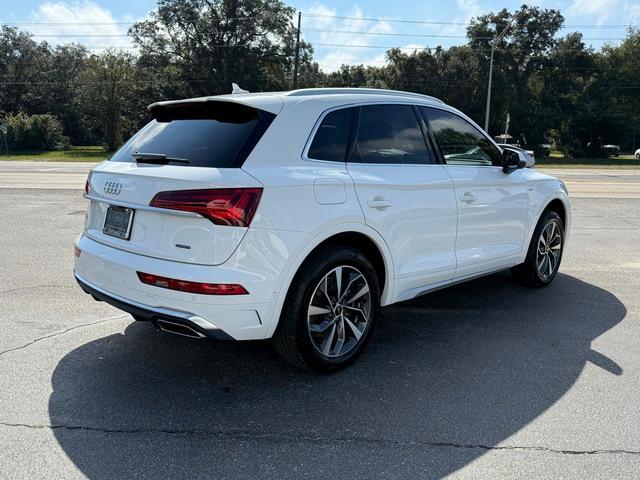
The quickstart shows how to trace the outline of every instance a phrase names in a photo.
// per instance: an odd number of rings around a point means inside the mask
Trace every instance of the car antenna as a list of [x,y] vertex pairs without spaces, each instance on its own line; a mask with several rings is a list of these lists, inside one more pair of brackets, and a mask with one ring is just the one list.
[[247,90],[245,90],[241,88],[238,84],[234,83],[232,83],[232,94],[236,94],[251,93]]

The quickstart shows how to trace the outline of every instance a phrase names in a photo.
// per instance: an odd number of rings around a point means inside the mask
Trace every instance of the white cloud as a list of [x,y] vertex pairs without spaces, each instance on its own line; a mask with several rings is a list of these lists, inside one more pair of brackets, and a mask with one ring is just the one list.
[[[320,46],[315,47],[319,53],[317,60],[323,70],[331,72],[337,70],[342,64],[360,64],[382,66],[385,62],[384,53],[379,53],[381,49],[370,48],[377,44],[384,44],[384,35],[375,34],[393,33],[394,29],[388,21],[368,21],[361,8],[356,6],[351,12],[340,12],[340,16],[353,17],[348,19],[338,18],[338,12],[319,3],[317,3],[305,12],[316,16],[303,16],[302,32],[311,43],[329,44],[333,46]],[[367,32],[363,34],[355,33],[340,33],[343,32]],[[352,47],[348,45],[358,45],[358,47]],[[308,29],[306,34],[304,29]]]
[[576,16],[580,15],[592,17],[597,24],[603,24],[608,19],[610,15],[619,11],[618,0],[574,0],[572,4],[566,11],[567,14]]
[[103,47],[125,48],[131,46],[130,40],[126,35],[129,26],[121,23],[126,20],[115,18],[111,11],[91,1],[75,2],[58,1],[60,2],[45,2],[30,14],[30,22],[42,24],[30,26],[29,30],[35,35],[37,40],[45,40],[52,44],[73,43],[81,43],[92,49]]
[[629,22],[632,24],[636,24],[640,23],[640,2],[638,3],[627,3],[626,8],[629,18]]

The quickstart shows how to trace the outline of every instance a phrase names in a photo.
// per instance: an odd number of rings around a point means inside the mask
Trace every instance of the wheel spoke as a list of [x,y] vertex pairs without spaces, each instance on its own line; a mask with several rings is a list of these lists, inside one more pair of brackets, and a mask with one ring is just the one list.
[[331,349],[331,346],[333,342],[337,328],[335,323],[333,323],[330,331],[325,337],[323,341],[321,346],[321,350],[324,355],[328,356]]
[[336,334],[337,332],[337,337],[334,349],[335,356],[339,356],[343,346],[345,345],[346,334],[344,326],[344,321],[341,317],[337,323],[337,327]]
[[548,273],[549,277],[552,273],[554,268],[552,263],[552,259],[550,255],[547,255]]
[[327,278],[326,275],[321,283],[324,287],[323,289],[320,285],[318,288],[324,295],[331,308],[333,309],[334,305],[329,296],[327,290]]
[[362,315],[365,321],[368,321],[368,316],[363,310],[359,308],[346,305],[344,305],[343,308],[346,309],[358,312]]
[[334,324],[333,320],[327,320],[323,322],[318,324],[309,324],[309,330],[314,333],[322,333],[326,331],[330,326]]
[[311,316],[326,314],[331,313],[331,310],[329,309],[311,305],[309,308],[308,314]]
[[545,232],[544,231],[540,237],[540,241],[544,247],[545,246],[547,245],[547,244],[545,236]]
[[336,283],[337,293],[336,297],[338,300],[341,296],[342,275],[342,267],[339,267],[334,270],[336,279]]
[[[358,280],[362,278],[364,280],[364,276],[360,274],[357,276],[349,282],[347,286],[343,292],[337,303],[341,303],[344,297],[346,296],[350,289],[353,284]],[[366,279],[365,282],[366,284]]]
[[369,289],[368,284],[365,284],[357,293],[344,303],[351,304],[364,295],[369,292]]
[[543,254],[542,259],[538,264],[538,270],[541,275],[544,275],[544,271],[546,270],[546,263],[548,260],[546,255],[544,255]]
[[359,330],[356,325],[351,322],[348,318],[344,317],[344,320],[350,328],[352,332],[356,339],[357,340],[359,340],[362,335],[362,331]]

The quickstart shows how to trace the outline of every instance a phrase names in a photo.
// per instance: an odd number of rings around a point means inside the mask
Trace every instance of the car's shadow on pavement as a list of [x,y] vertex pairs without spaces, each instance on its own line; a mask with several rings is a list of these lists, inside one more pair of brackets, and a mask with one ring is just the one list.
[[132,323],[122,335],[114,335],[85,344],[62,358],[53,375],[49,410],[56,437],[67,456],[91,479],[118,478],[246,478],[321,477],[348,478],[403,477],[440,478],[463,467],[534,420],[569,390],[588,360],[616,376],[622,372],[614,360],[591,350],[591,342],[623,319],[627,309],[612,293],[562,273],[551,287],[535,291],[513,285],[504,272],[387,308],[367,353],[353,367],[332,376],[318,376],[299,371],[282,362],[267,343],[207,343],[156,333],[149,324]]

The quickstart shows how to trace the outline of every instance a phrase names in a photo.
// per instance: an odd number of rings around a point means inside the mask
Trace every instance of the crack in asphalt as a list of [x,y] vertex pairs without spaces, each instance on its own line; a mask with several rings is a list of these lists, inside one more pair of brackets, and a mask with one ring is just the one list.
[[280,434],[239,431],[184,429],[172,429],[152,428],[130,429],[111,428],[76,425],[62,425],[14,423],[0,422],[0,426],[15,428],[79,431],[110,434],[162,434],[180,436],[198,435],[216,437],[224,437],[238,439],[259,440],[259,439],[307,441],[322,442],[349,442],[406,447],[417,446],[422,447],[468,449],[477,449],[491,451],[509,450],[518,451],[534,451],[566,455],[640,455],[640,451],[623,449],[598,449],[588,450],[556,449],[542,446],[504,445],[503,446],[449,442],[406,441],[350,436],[315,436],[284,433]]
[[11,348],[0,352],[0,356],[19,350],[26,348],[38,342],[62,335],[74,330],[86,327],[101,324],[110,321],[126,318],[129,315],[119,315],[117,316],[110,317],[93,322],[91,322],[74,326],[61,331],[56,332],[37,338],[26,343],[20,346]]
[[17,291],[34,289],[41,288],[76,288],[75,286],[63,285],[53,285],[48,284],[44,285],[36,285],[32,286],[20,287],[8,290],[0,291],[0,294],[4,294],[13,292]]

